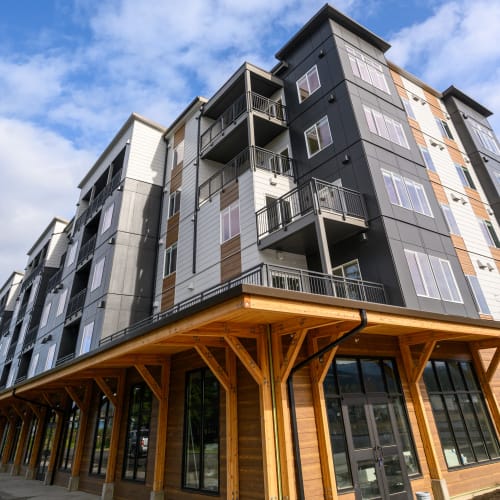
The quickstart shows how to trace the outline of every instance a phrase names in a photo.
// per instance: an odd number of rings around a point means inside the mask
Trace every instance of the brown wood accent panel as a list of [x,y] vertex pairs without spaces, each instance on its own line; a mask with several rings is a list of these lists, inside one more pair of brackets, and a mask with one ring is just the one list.
[[[447,197],[443,187],[441,183],[433,182],[431,178],[432,189],[433,187],[434,192],[439,203],[445,204],[448,205],[449,201]],[[433,172],[428,172],[431,173]]]
[[239,235],[221,244],[220,248],[221,270],[221,281],[223,282],[241,274],[242,270],[241,261],[241,241]]
[[441,186],[441,181],[439,176],[437,173],[430,170],[427,170],[428,176],[431,182],[433,183],[440,184]]
[[500,261],[500,249],[499,249],[495,247],[490,247],[490,251],[494,260],[496,261],[497,267]]
[[166,238],[165,249],[169,247],[178,240],[179,223],[179,219],[180,213],[178,212],[168,219],[168,222]]
[[[457,146],[455,142],[454,147],[449,147],[447,148],[451,158],[453,162],[458,164],[461,165],[465,165],[465,160],[462,154],[457,148]],[[445,143],[448,145],[447,141],[452,142],[445,138]]]
[[421,130],[417,121],[409,117],[408,116],[408,121],[410,125],[413,135],[417,143],[418,144],[422,146],[427,148],[427,144],[425,140],[424,136]]
[[425,99],[430,107],[433,114],[435,116],[439,118],[444,120],[446,119],[444,114],[439,104],[438,100],[434,95],[427,91],[428,90],[423,89]]
[[465,242],[463,238],[462,237],[458,235],[450,234],[450,237],[455,248],[457,249],[466,250]]
[[471,205],[471,207],[475,215],[480,218],[486,220],[490,220],[490,217],[486,210],[486,208],[483,202],[479,199],[478,200],[478,196],[477,192],[474,192],[475,196],[473,197],[469,197],[469,201]]
[[396,87],[398,94],[403,98],[408,99],[408,95],[406,90],[405,90],[403,82],[401,77],[399,73],[396,72],[392,69],[390,69],[390,73]]
[[489,320],[493,320],[494,319],[492,315],[491,315],[480,313],[479,315],[481,319]]
[[468,187],[464,187],[465,192],[468,198],[471,199],[476,199],[482,202],[480,198],[479,193],[474,189]]
[[175,295],[175,289],[176,273],[172,273],[172,274],[163,279],[162,291],[161,308],[162,311],[166,310],[174,305]]
[[[465,275],[477,275],[475,270],[469,253],[465,250],[458,248],[455,244],[455,250],[461,266],[463,271]],[[455,243],[455,238],[453,238],[453,242]]]
[[224,187],[220,194],[220,210],[223,210],[234,202],[239,199],[239,184],[237,180],[235,180],[230,183]]
[[[458,146],[455,140],[451,139],[450,139],[447,137],[443,137],[443,141],[445,144],[449,152],[452,151],[456,152],[456,153],[460,154],[460,157],[462,157],[458,150]],[[460,163],[463,164],[464,160],[462,159]]]
[[174,142],[173,146],[176,147],[179,143],[183,141],[185,137],[185,127],[184,125],[181,127],[175,132],[174,137]]
[[171,176],[170,189],[170,193],[174,192],[180,188],[182,184],[182,179],[183,163],[181,162],[176,166],[172,168]]

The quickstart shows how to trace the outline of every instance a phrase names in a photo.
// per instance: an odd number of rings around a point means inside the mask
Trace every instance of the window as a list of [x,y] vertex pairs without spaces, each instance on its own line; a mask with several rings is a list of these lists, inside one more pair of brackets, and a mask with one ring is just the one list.
[[39,357],[39,353],[35,353],[31,361],[29,369],[27,374],[27,378],[30,378],[35,374],[38,364]]
[[123,478],[140,482],[145,482],[146,478],[148,447],[149,445],[149,436],[152,402],[152,393],[144,383],[132,385],[130,394],[129,407],[123,469]]
[[93,291],[99,287],[101,285],[102,281],[103,270],[104,268],[105,258],[103,257],[95,264],[91,285],[91,291]]
[[299,101],[301,103],[317,90],[321,87],[318,72],[316,64],[304,75],[296,82]]
[[169,247],[165,250],[164,261],[164,278],[170,275],[176,271],[177,248],[177,244],[175,243]]
[[31,293],[29,294],[28,307],[34,302],[39,286],[40,282],[40,278],[36,278],[33,284],[31,289]]
[[59,466],[61,471],[71,471],[75,451],[80,419],[80,411],[77,405],[73,402],[64,425],[64,433],[62,453]]
[[27,447],[26,445],[23,461],[23,465],[29,465],[31,458],[34,446],[36,434],[39,423],[38,418],[33,418],[30,423],[30,426],[27,439]]
[[335,296],[357,300],[366,300],[359,282],[362,279],[361,272],[358,260],[354,260],[333,268],[332,273],[335,276],[342,278],[341,280],[334,280]]
[[382,65],[350,46],[346,45],[346,48],[353,73],[356,77],[360,78],[371,85],[389,94],[391,94],[384,74]]
[[180,207],[180,203],[181,191],[178,190],[170,194],[169,199],[168,217],[171,217],[178,212],[179,212]]
[[48,351],[45,365],[44,370],[48,370],[52,368],[52,365],[55,353],[56,344],[52,344],[49,348]]
[[184,488],[215,493],[219,491],[219,385],[217,380],[208,368],[187,373],[186,389],[183,455],[183,473],[182,484]]
[[435,120],[439,130],[442,136],[451,140],[455,139],[454,138],[448,125],[447,121],[443,120],[439,118],[435,117]]
[[409,150],[409,146],[402,124],[383,114],[378,111],[363,105],[366,120],[367,119],[368,126],[371,132],[383,138],[401,146]]
[[405,254],[409,267],[416,293],[419,296],[443,300],[452,302],[463,303],[463,301],[450,264],[448,260],[405,249]]
[[436,168],[429,151],[428,149],[422,146],[420,146],[420,151],[421,151],[424,162],[425,165],[427,169],[433,171],[433,172],[437,172]]
[[50,302],[46,304],[43,310],[42,315],[40,321],[40,328],[46,326],[50,312],[52,303]]
[[65,288],[61,293],[59,300],[57,309],[56,313],[56,317],[60,316],[63,313],[67,297],[68,292],[68,288]]
[[325,116],[311,127],[304,132],[308,156],[310,158],[331,144],[332,144],[332,138],[328,118],[329,117]]
[[105,233],[111,226],[113,215],[114,207],[114,203],[109,206],[108,206],[104,212],[103,217],[102,225],[100,233],[101,235]]
[[239,210],[239,202],[234,202],[223,210],[220,215],[221,223],[221,241],[222,243],[236,236],[240,233]]
[[405,110],[409,118],[416,120],[416,118],[413,110],[411,106],[411,104],[409,100],[404,98],[401,98]]
[[451,209],[448,205],[441,205],[442,210],[446,220],[449,230],[451,234],[460,235],[460,231],[459,230],[458,225]]
[[424,378],[445,459],[449,468],[458,467],[470,464],[488,461],[500,457],[500,447],[478,383],[471,363],[464,361],[448,361],[432,360],[427,363],[424,373]]
[[428,199],[425,192],[423,185],[412,180],[401,176],[392,172],[382,170],[383,178],[389,198],[392,204],[397,205],[422,214],[431,217],[433,216]]
[[478,219],[480,226],[486,241],[489,246],[492,247],[500,248],[500,241],[493,226],[490,221],[482,219]]
[[84,354],[90,351],[92,336],[93,332],[94,322],[91,322],[86,325],[85,326],[83,330],[81,344],[79,354],[80,355]]
[[173,168],[174,168],[183,162],[184,156],[184,141],[182,141],[174,148],[173,153]]
[[463,186],[468,187],[472,189],[476,189],[476,187],[474,183],[471,175],[468,169],[465,167],[458,164],[455,164],[455,168]]
[[95,430],[90,465],[90,474],[97,475],[104,475],[106,471],[110,449],[111,431],[112,431],[114,414],[114,407],[105,395],[101,395]]
[[477,308],[479,313],[486,314],[491,314],[491,312],[488,305],[484,294],[478,279],[477,276],[471,275],[467,275],[466,277],[468,281],[474,297]]
[[68,255],[66,262],[66,267],[69,267],[74,262],[76,255],[76,253],[78,246],[77,242],[73,241],[70,245]]
[[481,145],[488,151],[497,155],[500,155],[500,150],[497,142],[492,132],[486,128],[477,123],[473,123],[473,129]]

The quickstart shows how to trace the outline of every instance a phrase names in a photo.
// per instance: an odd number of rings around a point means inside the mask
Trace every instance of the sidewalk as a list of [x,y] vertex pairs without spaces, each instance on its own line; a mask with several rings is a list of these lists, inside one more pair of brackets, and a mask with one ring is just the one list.
[[70,492],[65,488],[58,486],[45,486],[42,481],[31,480],[27,480],[22,476],[12,476],[8,473],[0,473],[0,500],[31,500],[33,499],[40,500],[97,500],[101,497],[94,495],[79,491]]

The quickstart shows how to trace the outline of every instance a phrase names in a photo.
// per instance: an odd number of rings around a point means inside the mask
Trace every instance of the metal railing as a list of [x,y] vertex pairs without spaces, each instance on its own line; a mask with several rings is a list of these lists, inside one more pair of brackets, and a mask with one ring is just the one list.
[[16,323],[23,320],[22,319],[24,318],[27,308],[28,304],[27,302],[23,304],[20,306],[16,319]]
[[387,300],[383,284],[352,279],[305,270],[265,264],[261,264],[230,280],[208,289],[193,297],[179,303],[167,310],[148,317],[99,341],[100,346],[108,344],[132,335],[142,329],[155,324],[173,315],[206,301],[242,284],[249,284],[329,296],[385,304]]
[[5,363],[7,363],[11,361],[13,359],[15,352],[17,344],[17,342],[12,342],[8,349],[5,360]]
[[69,299],[66,315],[66,319],[67,318],[75,314],[83,308],[85,301],[87,289],[85,288]]
[[56,360],[55,366],[59,366],[65,363],[70,361],[75,358],[75,354],[74,352],[60,358]]
[[43,258],[39,264],[34,268],[30,270],[29,269],[23,279],[24,280],[21,285],[20,292],[24,290],[31,284],[42,269],[44,265],[45,260]]
[[47,290],[51,291],[52,290],[60,283],[62,276],[62,275],[64,268],[62,267],[55,272],[48,281],[47,284]]
[[309,213],[321,213],[321,211],[340,214],[344,218],[348,216],[365,220],[366,212],[363,197],[359,192],[315,179],[295,188],[265,207],[256,212],[258,238],[282,228]]
[[81,246],[78,257],[77,262],[77,267],[90,256],[93,252],[94,251],[97,237],[97,235],[95,235],[92,237],[86,242]]
[[275,174],[289,176],[293,176],[293,159],[262,148],[252,146],[243,150],[207,180],[200,185],[199,190],[199,205],[224,188],[228,183],[237,178],[250,168],[254,170],[257,168],[267,170]]
[[17,384],[21,382],[22,382],[27,379],[27,375],[21,375],[16,378],[14,383]]
[[36,342],[38,330],[38,325],[35,327],[30,329],[25,338],[23,342],[22,352],[24,353],[25,351],[30,349]]
[[201,135],[201,149],[202,151],[217,137],[222,134],[224,130],[232,124],[236,122],[237,118],[250,109],[264,114],[270,119],[274,119],[286,124],[286,107],[280,100],[276,101],[260,95],[254,92],[249,92],[238,97]]

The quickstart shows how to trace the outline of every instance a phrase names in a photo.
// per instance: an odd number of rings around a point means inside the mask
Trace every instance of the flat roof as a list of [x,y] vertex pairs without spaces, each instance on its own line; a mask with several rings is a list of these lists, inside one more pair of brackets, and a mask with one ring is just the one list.
[[493,113],[488,109],[454,86],[452,85],[442,92],[443,98],[454,97],[461,101],[465,104],[485,117],[490,117]]
[[32,246],[27,253],[27,255],[31,255],[31,254],[38,244],[47,236],[49,232],[56,222],[60,222],[66,225],[67,225],[69,221],[60,217],[54,217],[35,242]]
[[209,100],[204,97],[200,96],[196,96],[186,107],[177,117],[172,124],[167,127],[164,133],[165,138],[183,119],[191,110],[194,107],[199,103],[203,105]]

